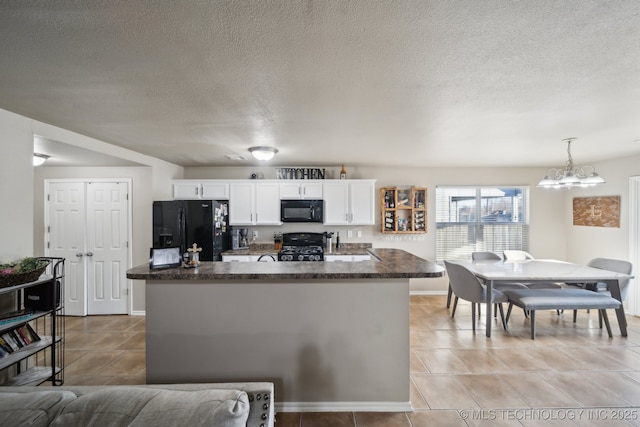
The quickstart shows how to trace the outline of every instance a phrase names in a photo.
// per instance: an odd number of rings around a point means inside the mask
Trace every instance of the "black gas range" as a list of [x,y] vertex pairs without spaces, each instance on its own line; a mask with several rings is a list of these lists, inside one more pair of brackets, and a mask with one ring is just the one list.
[[278,254],[278,261],[324,261],[323,238],[323,233],[283,233],[282,249]]

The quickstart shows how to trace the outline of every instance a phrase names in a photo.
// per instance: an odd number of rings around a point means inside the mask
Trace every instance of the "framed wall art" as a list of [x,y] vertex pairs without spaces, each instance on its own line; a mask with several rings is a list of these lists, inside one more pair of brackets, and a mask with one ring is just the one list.
[[573,199],[573,225],[599,227],[603,227],[620,228],[620,196],[598,196],[596,197],[578,197]]

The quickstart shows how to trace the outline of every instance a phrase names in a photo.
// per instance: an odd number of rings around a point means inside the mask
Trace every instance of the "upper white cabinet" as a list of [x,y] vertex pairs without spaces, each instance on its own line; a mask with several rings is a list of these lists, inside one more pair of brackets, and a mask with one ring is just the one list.
[[229,200],[229,183],[225,181],[211,180],[175,180],[173,183],[173,198],[181,200],[190,199],[201,199],[224,200]]
[[279,183],[266,183],[244,182],[233,182],[229,184],[229,221],[230,225],[281,225],[280,208],[279,187]]
[[256,203],[255,207],[256,213],[256,225],[282,225],[281,219],[279,191],[279,183],[256,183]]
[[280,183],[280,199],[322,199],[323,195],[323,182],[295,181],[291,181],[293,182]]
[[186,179],[173,181],[173,199],[182,199],[229,200],[229,224],[236,226],[267,225],[281,225],[280,199],[324,199],[324,225],[375,225],[375,180],[256,180]]
[[323,185],[324,213],[324,225],[371,225],[375,223],[374,205],[375,199],[375,180],[336,180],[334,181],[325,181]]

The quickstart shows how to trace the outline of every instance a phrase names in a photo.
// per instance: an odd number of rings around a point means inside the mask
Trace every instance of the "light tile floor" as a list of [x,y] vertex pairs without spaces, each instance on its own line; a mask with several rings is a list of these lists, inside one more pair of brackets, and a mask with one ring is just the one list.
[[[615,337],[609,338],[604,330],[599,329],[596,312],[579,311],[576,324],[572,323],[572,313],[538,312],[537,317],[537,338],[532,341],[529,336],[529,323],[520,310],[514,310],[508,331],[504,331],[496,318],[492,338],[484,336],[484,316],[480,316],[476,333],[471,330],[471,306],[461,301],[453,320],[445,306],[445,296],[412,296],[410,338],[411,402],[415,411],[408,413],[281,413],[277,415],[277,427],[348,426],[414,426],[620,426],[640,425],[640,319],[628,316],[628,338],[621,337],[615,315],[609,315]],[[91,316],[82,318],[69,316],[66,320],[65,385],[145,384],[145,318],[128,316]]]

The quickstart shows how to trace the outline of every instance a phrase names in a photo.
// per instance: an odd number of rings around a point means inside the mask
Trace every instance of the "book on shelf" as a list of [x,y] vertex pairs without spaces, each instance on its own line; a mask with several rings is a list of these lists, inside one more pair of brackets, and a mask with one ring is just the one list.
[[13,350],[9,344],[0,336],[0,348],[2,348],[5,352],[10,353],[14,352],[13,351]]
[[12,336],[10,332],[7,332],[2,335],[2,337],[4,340],[10,347],[12,351],[17,351],[20,347],[13,337]]
[[24,325],[14,330],[24,343],[24,345],[26,345],[31,344],[32,340],[27,331],[25,326]]
[[36,331],[32,328],[30,324],[27,324],[23,326],[22,325],[21,329],[24,329],[25,334],[29,336],[30,342],[33,342],[41,340],[40,336],[36,333]]
[[21,348],[28,344],[26,344],[26,343],[19,332],[18,333],[17,329],[14,329],[9,332],[9,333],[14,340],[18,345]]
[[41,340],[40,336],[35,331],[28,323],[10,331],[7,331],[0,335],[0,359],[34,342]]

